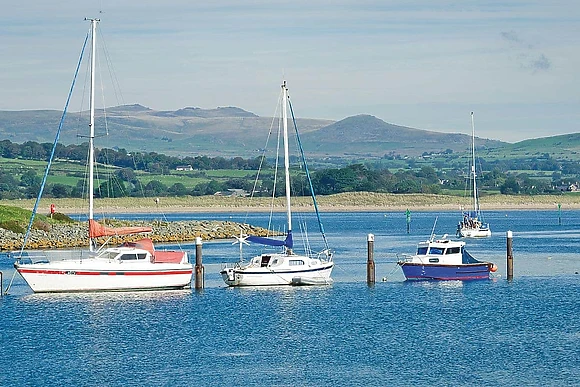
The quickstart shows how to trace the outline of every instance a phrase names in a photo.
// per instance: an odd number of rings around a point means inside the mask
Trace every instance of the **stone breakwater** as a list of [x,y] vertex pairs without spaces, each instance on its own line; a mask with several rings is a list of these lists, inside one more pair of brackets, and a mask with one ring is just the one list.
[[[108,227],[133,226],[149,226],[153,228],[153,232],[133,235],[105,238],[98,238],[97,242],[101,244],[106,242],[112,246],[127,241],[135,241],[146,237],[151,239],[155,243],[168,243],[194,241],[198,236],[205,240],[224,239],[233,238],[241,233],[262,236],[268,235],[268,230],[247,224],[225,221],[190,221],[160,222],[156,221],[146,222],[134,221],[130,222],[114,221]],[[88,246],[88,223],[58,224],[52,225],[49,231],[33,229],[26,245],[27,250],[82,247]],[[0,228],[0,249],[5,251],[18,250],[22,247],[24,235]]]

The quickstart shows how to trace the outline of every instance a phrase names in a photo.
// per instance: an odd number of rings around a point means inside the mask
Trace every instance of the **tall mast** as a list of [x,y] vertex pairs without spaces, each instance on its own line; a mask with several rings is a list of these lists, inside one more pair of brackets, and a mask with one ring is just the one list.
[[[95,70],[96,38],[96,26],[100,19],[88,19],[91,23],[91,54],[90,77],[90,120],[89,127],[90,131],[89,138],[89,189],[89,220],[94,219],[94,193],[94,142],[95,132],[94,128],[95,104]],[[91,252],[93,249],[93,245],[90,240],[89,247]]]
[[288,137],[287,112],[288,96],[288,92],[285,79],[282,86],[283,92],[283,104],[282,108],[283,118],[283,128],[284,150],[285,179],[286,201],[287,214],[288,232],[290,233],[292,229],[291,208],[291,200],[289,168],[289,152]]
[[477,197],[476,179],[475,158],[475,143],[474,120],[474,114],[472,111],[471,114],[472,138],[472,153],[471,174],[473,182],[473,191],[474,211],[477,217],[479,209]]

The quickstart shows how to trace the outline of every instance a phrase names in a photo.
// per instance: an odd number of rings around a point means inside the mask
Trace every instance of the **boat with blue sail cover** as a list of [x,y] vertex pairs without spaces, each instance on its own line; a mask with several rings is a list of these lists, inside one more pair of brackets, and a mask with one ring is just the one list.
[[[326,285],[332,283],[331,273],[334,265],[332,252],[329,248],[320,218],[307,167],[301,145],[291,103],[288,94],[285,80],[281,87],[281,118],[279,124],[279,128],[282,132],[284,152],[284,160],[286,227],[286,236],[282,239],[241,234],[235,237],[240,246],[240,261],[231,266],[226,265],[220,272],[225,283],[229,286],[315,285]],[[294,251],[293,220],[291,208],[291,191],[289,167],[288,126],[289,119],[287,113],[289,107],[292,114],[292,119],[304,169],[308,180],[320,231],[325,246],[319,253],[314,253],[310,248],[310,243],[305,243],[305,251],[299,254]],[[259,244],[276,250],[269,252],[265,252],[252,258],[248,262],[244,262],[242,254],[242,245],[250,243]]]
[[450,240],[445,234],[442,238],[436,239],[432,236],[429,240],[418,243],[417,251],[415,255],[405,257],[397,262],[401,268],[407,280],[462,280],[489,279],[490,273],[497,271],[497,266],[490,262],[485,262],[477,260],[466,250],[464,241]]

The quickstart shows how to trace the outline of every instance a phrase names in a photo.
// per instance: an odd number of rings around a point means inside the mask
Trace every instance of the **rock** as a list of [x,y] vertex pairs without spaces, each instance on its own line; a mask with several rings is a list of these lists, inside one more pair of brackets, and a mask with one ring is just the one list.
[[[119,244],[126,241],[135,241],[147,237],[151,238],[155,243],[194,241],[199,236],[204,240],[227,239],[240,235],[240,230],[246,234],[251,233],[258,236],[277,235],[277,233],[256,226],[228,221],[213,221],[209,220],[197,221],[186,221],[166,222],[154,221],[150,222],[140,221],[121,221],[107,218],[107,223],[110,227],[133,226],[149,226],[153,228],[153,233],[113,237],[108,240],[109,245]],[[72,224],[53,224],[50,232],[32,229],[28,239],[26,249],[70,248],[88,246],[88,227],[86,223],[76,223]],[[8,251],[21,249],[25,234],[19,234],[0,228],[0,250]],[[106,243],[108,238],[103,237],[97,239],[98,244]]]

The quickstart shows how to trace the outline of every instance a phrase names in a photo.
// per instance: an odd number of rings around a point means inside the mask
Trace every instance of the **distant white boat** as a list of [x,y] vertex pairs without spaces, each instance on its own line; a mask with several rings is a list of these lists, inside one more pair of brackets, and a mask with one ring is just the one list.
[[489,223],[483,222],[483,217],[480,208],[476,179],[475,139],[474,122],[474,113],[471,112],[472,135],[470,175],[470,185],[472,204],[472,209],[467,211],[462,210],[462,218],[457,227],[457,236],[468,238],[483,238],[491,236],[491,231]]
[[[281,108],[283,133],[286,209],[287,232],[285,239],[280,239],[241,235],[237,238],[240,245],[240,255],[242,245],[252,242],[274,247],[278,247],[282,251],[270,253],[264,253],[254,257],[248,262],[241,261],[230,267],[227,266],[220,272],[225,283],[229,286],[257,286],[280,285],[326,285],[332,283],[331,274],[334,264],[332,254],[328,247],[322,226],[318,216],[320,230],[325,242],[325,249],[316,255],[310,252],[298,255],[293,248],[293,243],[291,201],[289,165],[288,126],[287,108],[290,103],[285,81],[282,86]],[[314,194],[312,194],[317,215],[318,211]]]
[[[194,266],[189,263],[187,253],[182,251],[156,251],[151,239],[145,238],[136,242],[122,244],[121,246],[105,248],[104,246],[93,252],[96,238],[151,232],[150,227],[133,227],[111,228],[103,226],[93,219],[93,185],[95,127],[94,122],[95,51],[96,26],[99,19],[91,19],[91,64],[90,69],[91,85],[89,139],[89,176],[88,180],[89,212],[88,228],[89,251],[83,250],[69,251],[74,256],[67,259],[50,259],[48,255],[32,257],[25,255],[24,250],[30,229],[27,232],[22,249],[16,258],[15,268],[34,292],[77,292],[179,289],[190,285]],[[44,185],[44,181],[31,218],[30,225],[32,224]],[[51,160],[44,177],[50,168]]]

